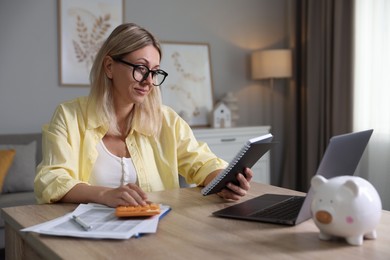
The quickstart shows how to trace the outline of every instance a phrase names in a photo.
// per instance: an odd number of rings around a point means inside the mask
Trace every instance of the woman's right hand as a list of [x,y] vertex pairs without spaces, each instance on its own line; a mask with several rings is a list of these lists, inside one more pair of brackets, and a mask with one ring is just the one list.
[[147,199],[147,195],[140,187],[135,184],[127,184],[116,188],[103,190],[100,195],[102,200],[104,204],[110,207],[125,206],[135,206],[139,205],[144,206],[148,203]]
[[144,206],[148,203],[147,199],[147,195],[140,187],[135,184],[129,184],[121,186],[117,188],[110,188],[106,187],[89,185],[84,183],[77,184],[67,193],[60,199],[61,202],[70,203],[97,203],[106,205],[110,207],[125,206],[135,206],[139,205]]

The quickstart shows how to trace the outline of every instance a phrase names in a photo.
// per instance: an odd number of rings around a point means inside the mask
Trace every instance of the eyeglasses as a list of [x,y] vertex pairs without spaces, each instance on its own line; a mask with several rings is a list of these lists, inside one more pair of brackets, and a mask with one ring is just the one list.
[[149,74],[151,73],[153,81],[152,85],[156,86],[160,86],[168,75],[168,73],[160,69],[154,70],[150,70],[147,66],[143,65],[133,64],[123,60],[119,58],[113,58],[115,61],[120,62],[129,66],[133,67],[133,74],[132,72],[133,77],[137,82],[141,83],[148,78]]

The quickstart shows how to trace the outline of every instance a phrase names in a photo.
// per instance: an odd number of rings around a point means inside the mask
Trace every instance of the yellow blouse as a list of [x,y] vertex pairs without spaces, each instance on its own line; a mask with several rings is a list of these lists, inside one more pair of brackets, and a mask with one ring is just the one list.
[[[88,107],[88,97],[81,97],[58,106],[50,123],[44,126],[42,131],[43,137],[43,160],[37,167],[37,172],[34,183],[35,193],[38,203],[51,203],[59,200],[75,185],[82,182],[88,184],[92,169],[98,155],[96,145],[104,136],[107,132],[108,126],[102,123],[92,106]],[[163,118],[161,134],[157,138],[132,129],[126,139],[127,147],[131,155],[137,174],[138,184],[146,192],[165,190],[179,187],[179,174],[183,176],[187,182],[202,185],[208,174],[216,170],[225,168],[228,164],[211,152],[207,144],[196,140],[189,125],[182,119],[169,107],[163,106]]]

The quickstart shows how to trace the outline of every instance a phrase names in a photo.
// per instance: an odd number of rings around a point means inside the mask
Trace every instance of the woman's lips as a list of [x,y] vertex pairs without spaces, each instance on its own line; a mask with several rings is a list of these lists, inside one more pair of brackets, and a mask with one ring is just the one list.
[[136,92],[140,94],[141,95],[146,95],[148,92],[146,88],[145,89],[143,88],[135,88]]

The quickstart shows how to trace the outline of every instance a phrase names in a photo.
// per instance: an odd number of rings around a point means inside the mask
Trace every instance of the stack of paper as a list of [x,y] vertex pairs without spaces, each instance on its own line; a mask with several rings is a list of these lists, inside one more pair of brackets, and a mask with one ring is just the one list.
[[[137,218],[133,219],[129,218],[119,218],[115,216],[115,209],[101,205],[89,203],[91,204],[81,204],[71,213],[47,222],[23,229],[20,231],[31,232],[36,232],[42,234],[61,236],[79,237],[88,238],[121,239],[127,239],[132,237],[136,237],[144,233],[156,233],[159,219],[167,213],[170,209],[170,207],[165,205],[160,205],[161,213],[152,217],[144,218]],[[77,216],[88,229],[73,219],[73,216]]]

